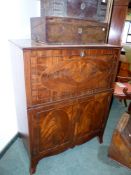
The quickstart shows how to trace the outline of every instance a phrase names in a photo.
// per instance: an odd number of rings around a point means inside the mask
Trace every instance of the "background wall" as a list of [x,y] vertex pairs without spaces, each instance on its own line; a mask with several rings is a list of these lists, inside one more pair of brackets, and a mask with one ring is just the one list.
[[11,62],[9,44],[8,40],[11,39],[19,39],[30,38],[30,17],[40,16],[40,4],[39,0],[13,0],[9,1],[1,1],[0,10],[0,42],[0,153],[5,146],[13,137],[18,132],[17,128],[16,109],[16,105],[14,99],[14,93],[13,80],[11,66]]

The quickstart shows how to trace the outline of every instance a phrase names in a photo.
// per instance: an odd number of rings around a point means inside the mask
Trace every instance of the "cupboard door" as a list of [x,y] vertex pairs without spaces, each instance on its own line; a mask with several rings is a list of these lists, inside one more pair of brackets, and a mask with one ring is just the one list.
[[28,110],[30,125],[31,134],[31,138],[33,154],[34,155],[42,153],[42,154],[51,153],[53,154],[54,153],[64,148],[67,148],[71,141],[73,136],[73,118],[72,120],[73,112],[73,107],[72,109],[73,103],[69,103],[68,105],[61,104],[57,105],[51,105],[47,107],[43,107],[34,109]]
[[107,119],[110,102],[112,94],[111,92],[104,92],[106,93],[101,93],[88,98],[86,98],[78,100],[77,106],[76,109],[76,119],[75,134],[75,138],[76,142],[80,140],[88,139],[91,137],[98,135],[99,132],[102,131],[105,125],[105,123]]

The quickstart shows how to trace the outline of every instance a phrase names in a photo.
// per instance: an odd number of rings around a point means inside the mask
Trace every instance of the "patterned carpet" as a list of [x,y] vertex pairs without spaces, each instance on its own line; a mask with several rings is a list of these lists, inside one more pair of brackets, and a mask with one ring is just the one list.
[[[103,144],[99,144],[97,140],[97,138],[95,138],[88,142],[84,144],[68,150],[60,154],[46,158],[42,159],[38,164],[36,173],[33,175],[131,175],[131,170],[130,170],[115,162],[108,158],[107,153],[108,153],[108,149],[111,139],[112,133],[121,115],[125,110],[124,106],[114,99],[113,102],[110,113],[105,132],[104,137],[104,142]],[[17,139],[1,159],[0,162],[0,175],[29,175],[29,161],[27,153],[25,149],[21,140],[22,139]]]

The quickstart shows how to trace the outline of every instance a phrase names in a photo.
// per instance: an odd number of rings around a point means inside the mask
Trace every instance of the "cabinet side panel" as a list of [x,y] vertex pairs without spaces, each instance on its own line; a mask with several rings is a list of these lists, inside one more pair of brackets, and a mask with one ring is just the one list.
[[31,97],[32,97],[31,88],[31,69],[30,71],[31,68],[30,66],[31,62],[31,58],[30,60],[31,55],[31,51],[29,50],[24,50],[23,53],[24,67],[25,82],[26,95],[27,101],[27,107],[31,106],[32,102]]
[[15,99],[16,111],[18,123],[18,131],[21,135],[23,138],[24,142],[28,148],[28,145],[29,136],[28,127],[27,115],[26,104],[26,98],[25,87],[24,72],[23,55],[23,54],[22,50],[17,47],[11,43],[10,45],[11,51],[11,58],[12,65],[13,81],[14,91]]

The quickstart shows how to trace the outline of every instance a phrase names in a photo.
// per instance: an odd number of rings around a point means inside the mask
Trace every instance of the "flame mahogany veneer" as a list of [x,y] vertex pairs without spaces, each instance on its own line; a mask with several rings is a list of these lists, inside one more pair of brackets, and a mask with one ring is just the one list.
[[[100,143],[102,142],[102,138],[108,116],[109,109],[113,90],[112,87],[116,74],[120,51],[119,47],[105,44],[103,45],[59,45],[43,45],[33,42],[28,43],[24,41],[13,41],[12,47],[14,70],[19,72],[19,74],[14,73],[17,78],[14,83],[20,86],[15,93],[17,93],[16,97],[19,98],[19,107],[21,108],[18,120],[21,135],[28,150],[31,164],[30,167],[31,173],[35,172],[36,166],[38,162],[41,158],[59,153],[67,149],[83,143],[94,137],[98,136]],[[27,104],[23,108],[22,100],[24,103],[26,98]],[[23,86],[19,83],[23,82]],[[23,90],[25,85],[25,91]]]

